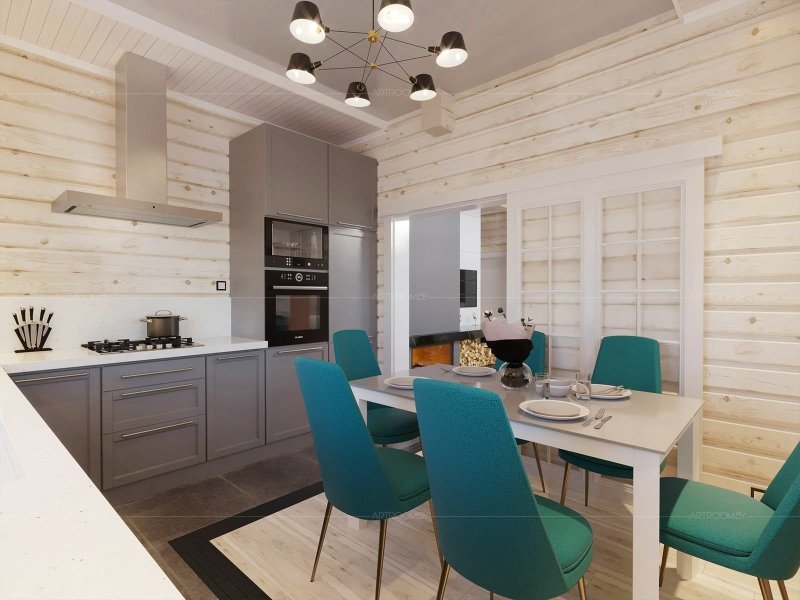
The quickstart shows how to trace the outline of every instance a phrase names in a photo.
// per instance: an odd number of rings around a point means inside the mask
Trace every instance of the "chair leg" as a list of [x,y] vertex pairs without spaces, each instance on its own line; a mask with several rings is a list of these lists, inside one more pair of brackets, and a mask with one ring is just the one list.
[[432,523],[435,540],[440,563],[440,567],[444,565],[444,561],[443,556],[440,549],[438,531],[436,523],[434,507],[432,501],[433,500],[429,500],[429,505]]
[[388,519],[382,519],[380,523],[379,546],[375,594],[375,600],[379,600],[384,560],[384,555],[388,521]]
[[538,446],[538,444],[534,442],[532,444],[536,462],[538,471],[540,478],[543,493],[546,493],[545,481],[543,475]]
[[783,580],[779,580],[777,581],[781,596],[782,600],[789,600],[788,592],[786,588],[785,582]]
[[770,583],[767,579],[758,578],[759,584],[761,591],[763,600],[774,600],[771,588]]
[[490,591],[490,597],[489,595],[490,600],[494,600],[494,596],[493,592]]
[[324,540],[328,526],[331,514],[332,506],[330,502],[328,502],[326,508],[322,527],[315,559],[310,581],[314,581],[316,572],[320,558]]
[[570,468],[570,463],[565,463],[565,465],[560,502],[563,506],[565,504]]
[[663,550],[661,563],[660,567],[659,578],[659,587],[662,587],[664,578],[668,555],[669,548],[665,543]]
[[589,486],[590,474],[588,470],[584,470],[585,476],[585,506],[589,507],[588,506],[589,488]]
[[441,572],[438,589],[437,593],[436,600],[443,600],[450,570],[450,564],[444,561]]
[[579,579],[578,586],[580,600],[587,600],[587,596],[585,580],[583,576]]

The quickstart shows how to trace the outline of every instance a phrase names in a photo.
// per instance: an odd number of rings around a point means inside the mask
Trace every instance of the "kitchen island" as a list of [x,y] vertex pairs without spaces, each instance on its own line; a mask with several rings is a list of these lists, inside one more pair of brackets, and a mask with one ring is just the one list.
[[181,594],[137,539],[101,492],[60,441],[8,375],[15,374],[110,365],[125,363],[264,349],[267,342],[238,338],[220,338],[211,340],[199,340],[202,346],[131,353],[103,355],[84,349],[57,350],[46,352],[0,355],[0,413],[5,433],[1,439],[4,454],[0,500],[0,597],[4,599],[62,598],[105,599],[182,598]]

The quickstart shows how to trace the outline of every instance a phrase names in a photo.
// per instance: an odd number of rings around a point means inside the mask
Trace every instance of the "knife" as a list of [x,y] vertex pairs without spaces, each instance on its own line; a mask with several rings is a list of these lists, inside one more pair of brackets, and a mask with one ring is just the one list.
[[17,329],[18,333],[22,338],[22,342],[25,349],[29,349],[28,343],[25,325],[24,311],[21,307],[19,314],[15,313],[13,315],[14,319],[18,326]]
[[52,330],[52,328],[48,326],[45,326],[45,329],[41,343],[41,348],[44,348],[50,333]]
[[598,424],[594,426],[594,429],[599,429],[609,420],[614,416],[610,415],[605,417],[598,423]]
[[29,341],[34,348],[36,343],[35,339],[34,322],[33,324],[34,314],[34,309],[33,305],[29,305],[28,310],[28,337]]
[[21,331],[19,327],[18,327],[14,329],[14,330],[18,338],[22,344],[23,345],[23,349],[27,349],[27,345],[21,333]]
[[43,306],[40,310],[40,313],[38,321],[36,324],[36,337],[37,347],[41,347],[41,343],[44,327],[44,323],[43,323],[46,310]]

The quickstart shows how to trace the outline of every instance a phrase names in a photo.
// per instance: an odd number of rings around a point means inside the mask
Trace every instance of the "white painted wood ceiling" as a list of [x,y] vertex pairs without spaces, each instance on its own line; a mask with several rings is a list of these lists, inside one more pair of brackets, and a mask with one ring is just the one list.
[[251,117],[340,145],[379,130],[376,126],[297,94],[187,49],[66,0],[0,0],[0,43],[13,44],[15,40],[111,71],[122,54],[129,51],[164,64],[168,67],[168,89]]

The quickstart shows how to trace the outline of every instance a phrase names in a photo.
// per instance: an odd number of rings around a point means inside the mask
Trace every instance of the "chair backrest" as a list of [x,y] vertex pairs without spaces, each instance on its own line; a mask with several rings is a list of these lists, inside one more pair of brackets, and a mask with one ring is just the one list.
[[771,483],[762,499],[765,504],[776,502],[774,513],[767,524],[749,558],[751,573],[766,579],[785,580],[793,577],[800,567],[800,500],[800,443],[798,443],[784,465]]
[[362,330],[342,330],[333,333],[333,343],[336,363],[341,367],[349,381],[380,375],[381,372],[366,331]]
[[550,598],[566,592],[565,581],[540,516],[539,509],[524,469],[502,400],[493,392],[451,383],[419,379],[414,382],[415,399],[441,550],[444,557],[457,572],[478,585],[506,597]]
[[[547,335],[540,331],[534,331],[531,337],[533,348],[524,362],[528,365],[533,373],[541,373],[546,371],[545,364],[546,341]],[[495,368],[498,370],[504,361],[498,359],[495,364]]]
[[607,336],[602,339],[592,377],[592,382],[613,385],[621,385],[627,388],[640,391],[658,393],[662,393],[660,354],[658,342],[654,339],[637,336]]
[[375,518],[376,512],[392,512],[398,503],[397,496],[392,490],[380,463],[373,443],[346,377],[339,365],[306,358],[296,358],[295,366],[315,445],[326,495],[329,501],[338,509],[350,515],[362,518]]

